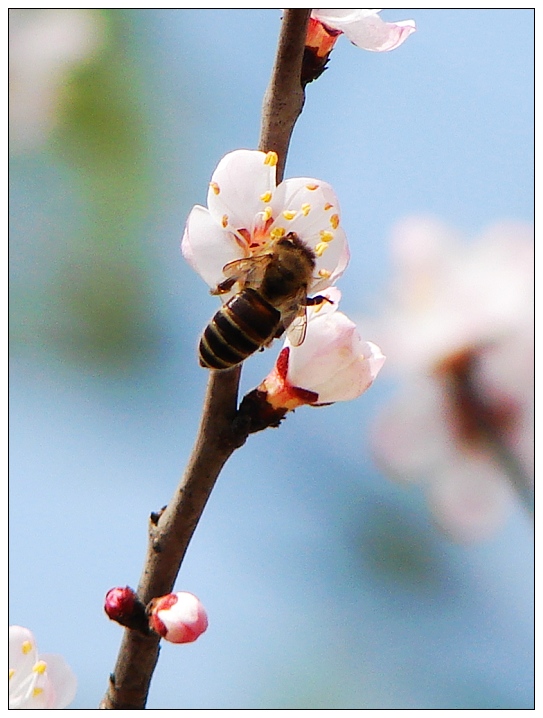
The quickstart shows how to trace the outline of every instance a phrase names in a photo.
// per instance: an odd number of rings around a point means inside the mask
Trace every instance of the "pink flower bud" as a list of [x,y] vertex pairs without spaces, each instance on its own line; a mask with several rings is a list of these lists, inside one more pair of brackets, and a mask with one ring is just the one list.
[[120,587],[112,588],[106,595],[104,609],[109,618],[126,627],[134,629],[144,633],[148,633],[148,627],[145,607],[141,602],[133,589],[127,586],[122,588]]
[[119,618],[132,613],[137,598],[135,592],[129,587],[120,588],[120,587],[110,589],[106,595],[104,610],[112,620],[119,620]]
[[194,641],[208,628],[208,619],[205,609],[199,599],[190,592],[177,592],[153,599],[150,603],[148,609],[150,627],[164,639],[173,643],[189,643]]

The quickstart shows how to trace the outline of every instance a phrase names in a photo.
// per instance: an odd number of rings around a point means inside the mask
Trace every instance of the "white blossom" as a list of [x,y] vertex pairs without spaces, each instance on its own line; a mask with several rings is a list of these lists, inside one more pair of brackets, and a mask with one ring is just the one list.
[[345,233],[340,225],[340,212],[338,200],[331,186],[325,182],[311,178],[287,179],[276,186],[277,153],[246,150],[237,150],[228,154],[221,160],[210,181],[206,208],[196,205],[189,214],[182,241],[182,250],[184,257],[212,289],[224,280],[223,267],[229,262],[262,253],[277,239],[293,231],[316,255],[315,273],[309,289],[310,294],[320,292],[333,284],[347,266],[349,254]]
[[9,709],[65,709],[74,699],[78,680],[61,655],[46,654],[38,655],[35,639],[31,631],[19,626],[10,626],[9,631]]
[[531,492],[533,475],[533,227],[511,223],[494,226],[469,244],[461,242],[450,230],[429,219],[412,219],[397,227],[393,243],[395,272],[390,299],[379,320],[379,330],[387,349],[388,367],[402,382],[402,390],[376,423],[373,441],[377,458],[398,479],[422,482],[427,491],[428,500],[440,525],[457,540],[473,540],[485,537],[502,522],[515,485],[522,495]]

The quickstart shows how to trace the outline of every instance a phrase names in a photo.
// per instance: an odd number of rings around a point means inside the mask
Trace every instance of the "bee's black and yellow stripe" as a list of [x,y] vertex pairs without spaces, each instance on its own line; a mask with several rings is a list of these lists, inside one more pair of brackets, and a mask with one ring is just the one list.
[[212,369],[225,369],[235,366],[273,339],[280,323],[282,314],[253,289],[246,288],[227,302],[214,316],[202,334],[199,346],[199,357],[201,366]]

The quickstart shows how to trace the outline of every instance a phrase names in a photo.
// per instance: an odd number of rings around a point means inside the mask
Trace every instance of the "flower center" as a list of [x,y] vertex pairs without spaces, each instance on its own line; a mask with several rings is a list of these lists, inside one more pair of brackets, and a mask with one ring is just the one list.
[[488,442],[490,437],[503,437],[511,427],[517,415],[518,407],[511,399],[504,397],[499,400],[482,395],[476,375],[477,364],[481,355],[475,346],[460,351],[440,362],[436,369],[437,378],[444,384],[450,406],[450,417],[453,431],[459,443],[465,446],[474,448]]

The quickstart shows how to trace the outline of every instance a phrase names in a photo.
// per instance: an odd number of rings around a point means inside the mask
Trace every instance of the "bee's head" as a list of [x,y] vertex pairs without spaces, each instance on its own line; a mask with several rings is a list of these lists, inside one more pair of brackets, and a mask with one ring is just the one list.
[[287,247],[291,248],[300,246],[301,242],[298,236],[295,232],[289,232],[289,233],[279,238],[276,242],[276,246],[281,247]]
[[289,232],[289,233],[277,240],[276,247],[289,251],[293,250],[306,257],[310,264],[314,266],[316,258],[313,250],[303,242],[295,232]]

